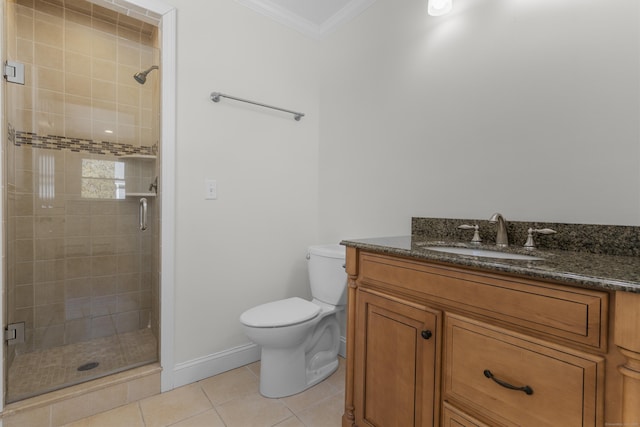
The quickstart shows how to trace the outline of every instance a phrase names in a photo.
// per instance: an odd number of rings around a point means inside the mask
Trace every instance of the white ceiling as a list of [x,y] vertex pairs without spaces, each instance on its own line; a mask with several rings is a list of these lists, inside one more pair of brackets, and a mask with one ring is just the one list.
[[374,0],[235,0],[240,3],[283,24],[295,29],[313,38],[319,39],[358,15],[376,1]]

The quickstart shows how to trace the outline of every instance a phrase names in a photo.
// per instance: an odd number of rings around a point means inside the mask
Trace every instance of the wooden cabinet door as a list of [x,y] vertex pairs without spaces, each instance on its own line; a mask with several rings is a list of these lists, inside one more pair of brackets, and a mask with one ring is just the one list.
[[359,289],[357,297],[355,368],[355,416],[357,426],[393,427],[430,426],[438,425],[438,382],[440,313],[424,306],[370,291]]

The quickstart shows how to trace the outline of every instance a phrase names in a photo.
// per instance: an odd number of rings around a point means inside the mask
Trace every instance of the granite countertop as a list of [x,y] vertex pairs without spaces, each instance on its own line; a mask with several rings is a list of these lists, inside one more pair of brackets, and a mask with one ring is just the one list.
[[[420,235],[348,240],[341,241],[343,245],[379,253],[408,257],[482,269],[489,271],[502,272],[530,278],[552,280],[571,285],[595,289],[640,293],[640,257],[636,256],[600,253],[593,253],[582,251],[543,248],[530,250],[515,246],[499,249],[491,241],[484,244],[472,244],[467,241]],[[502,259],[452,254],[425,249],[424,246],[455,246],[477,248],[530,255],[544,259],[538,261]]]

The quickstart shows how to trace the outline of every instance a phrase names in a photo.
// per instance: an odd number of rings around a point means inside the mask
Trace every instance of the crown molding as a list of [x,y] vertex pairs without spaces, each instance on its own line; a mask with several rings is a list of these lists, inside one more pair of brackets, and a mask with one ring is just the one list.
[[356,17],[373,4],[377,0],[352,0],[346,5],[322,24],[319,29],[320,39],[337,29],[340,25],[345,24]]
[[305,18],[286,9],[276,4],[269,0],[235,0],[239,3],[286,26],[294,29],[314,39],[321,39],[326,35],[332,32],[339,26],[349,21],[357,16],[374,3],[377,0],[352,0],[345,6],[320,25],[314,23]]

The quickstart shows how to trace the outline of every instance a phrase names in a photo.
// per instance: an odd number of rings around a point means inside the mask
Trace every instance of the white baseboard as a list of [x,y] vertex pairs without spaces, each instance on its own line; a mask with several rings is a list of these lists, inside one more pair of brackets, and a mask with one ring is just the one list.
[[254,362],[260,359],[260,347],[252,343],[245,345],[233,348],[178,364],[175,365],[174,372],[174,387],[178,387],[192,383]]
[[[202,357],[185,362],[177,364],[174,369],[174,386],[175,388],[195,382],[260,360],[260,347],[252,343],[246,345],[240,346]],[[339,352],[340,356],[346,357],[346,338],[341,336]]]

